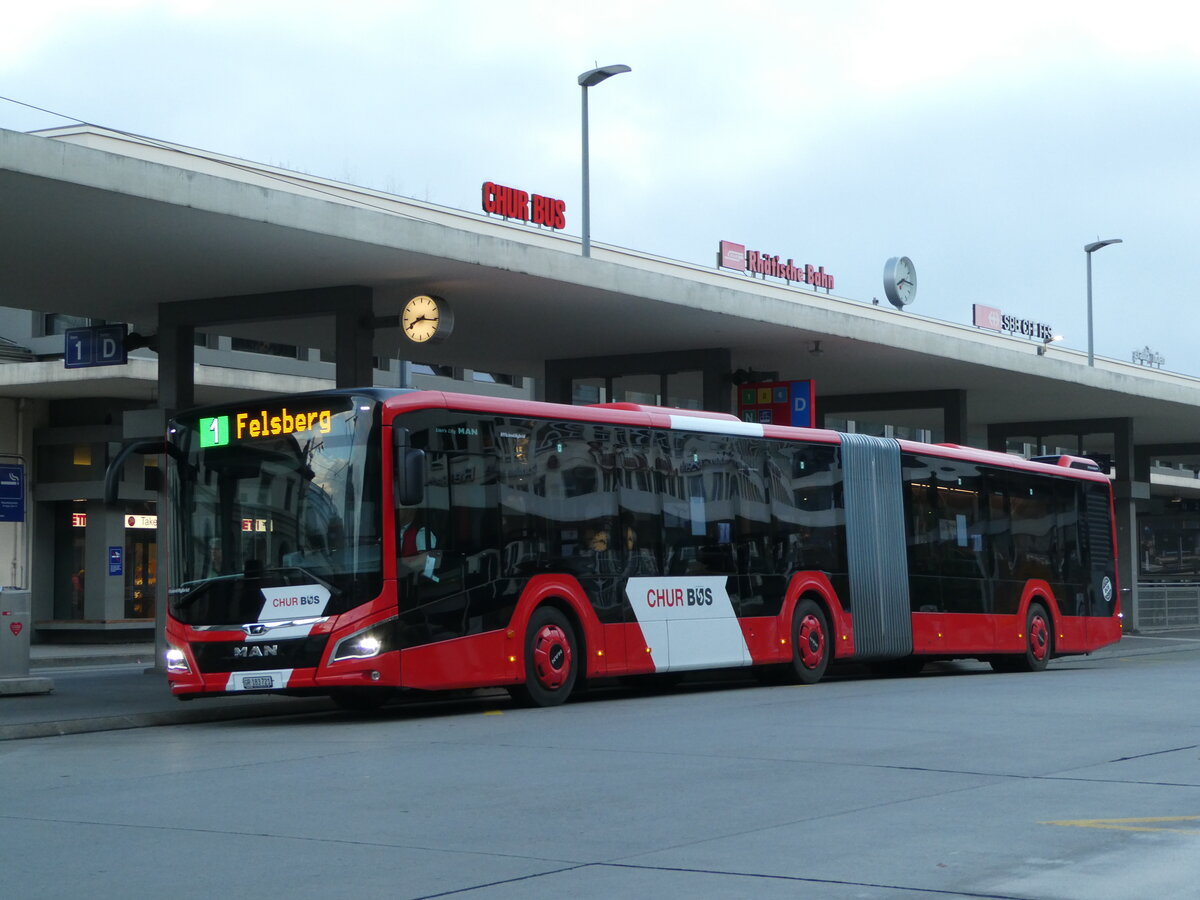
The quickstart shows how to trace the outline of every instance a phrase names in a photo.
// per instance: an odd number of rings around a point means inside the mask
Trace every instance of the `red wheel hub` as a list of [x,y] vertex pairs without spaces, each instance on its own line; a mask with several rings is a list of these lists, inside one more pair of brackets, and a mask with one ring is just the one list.
[[1048,625],[1044,617],[1036,614],[1030,621],[1028,638],[1029,642],[1029,651],[1034,658],[1039,661],[1046,659],[1049,650],[1050,642]]
[[821,621],[815,616],[810,614],[801,619],[797,634],[798,638],[797,644],[802,664],[807,668],[812,669],[819,667],[823,658],[826,638]]
[[533,641],[533,665],[537,680],[545,689],[556,690],[562,686],[570,674],[572,663],[571,648],[566,635],[559,626],[553,624],[543,625],[536,634]]

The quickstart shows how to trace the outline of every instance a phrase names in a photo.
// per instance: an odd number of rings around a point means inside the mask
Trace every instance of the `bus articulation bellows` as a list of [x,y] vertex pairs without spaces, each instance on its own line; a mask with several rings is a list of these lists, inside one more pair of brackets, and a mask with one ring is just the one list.
[[323,693],[352,708],[379,705],[398,691],[506,687],[524,704],[558,705],[588,679],[750,666],[769,678],[815,684],[833,661],[862,661],[888,672],[915,672],[932,659],[979,658],[1002,670],[1041,670],[1053,656],[1087,653],[1121,638],[1111,483],[1086,460],[1035,462],[987,451],[743,422],[730,415],[622,404],[571,406],[424,391],[362,389],[275,398],[181,414],[170,425],[168,680],[179,698],[243,692]]

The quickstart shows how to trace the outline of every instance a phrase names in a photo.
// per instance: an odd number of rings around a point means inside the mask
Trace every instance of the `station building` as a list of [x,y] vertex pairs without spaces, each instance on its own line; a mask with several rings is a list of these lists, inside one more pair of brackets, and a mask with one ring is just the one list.
[[[1126,623],[1135,630],[1196,623],[1200,592],[1200,380],[1137,363],[1097,359],[1053,345],[1047,327],[986,309],[966,310],[961,324],[915,314],[892,263],[893,304],[838,296],[835,273],[774,248],[750,248],[714,234],[714,264],[696,265],[600,244],[583,257],[566,204],[533,190],[481,179],[480,209],[456,210],[180,146],[87,126],[26,134],[0,130],[0,483],[13,471],[24,481],[19,505],[0,492],[0,587],[28,597],[34,641],[130,639],[152,634],[164,587],[159,581],[157,458],[140,456],[127,463],[117,509],[103,505],[103,472],[124,441],[161,434],[169,412],[200,404],[339,386],[409,386],[578,403],[624,401],[733,412],[742,417],[984,447],[1029,455],[1093,455],[1109,464],[1115,482]],[[414,296],[434,296],[453,312],[454,331],[441,342],[411,342],[400,328],[399,310]],[[104,355],[79,335],[117,335],[122,348],[113,365],[79,365],[81,354]]]

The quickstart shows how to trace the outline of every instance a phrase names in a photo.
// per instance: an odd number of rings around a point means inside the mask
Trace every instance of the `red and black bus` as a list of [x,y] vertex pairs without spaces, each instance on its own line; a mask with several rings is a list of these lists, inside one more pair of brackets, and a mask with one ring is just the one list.
[[183,698],[234,692],[325,693],[352,708],[379,704],[400,690],[439,690],[502,686],[526,704],[558,705],[588,679],[752,666],[765,676],[814,684],[834,661],[860,661],[891,672],[917,672],[926,661],[976,657],[1001,670],[1041,670],[1053,656],[1088,653],[1121,637],[1110,480],[1088,461],[1066,458],[1049,463],[967,448],[743,422],[731,415],[623,404],[572,406],[425,391],[361,389],[290,396],[189,412],[170,425],[168,677],[172,692]]

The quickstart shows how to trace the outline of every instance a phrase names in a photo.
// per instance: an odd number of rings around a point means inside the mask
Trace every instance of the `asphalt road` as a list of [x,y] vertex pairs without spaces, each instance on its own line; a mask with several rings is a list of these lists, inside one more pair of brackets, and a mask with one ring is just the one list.
[[849,671],[813,687],[760,687],[747,680],[712,680],[662,692],[603,689],[559,709],[520,710],[495,696],[393,706],[372,717],[333,711],[76,734],[0,742],[0,891],[14,897],[515,897],[995,898],[1193,898],[1200,895],[1200,642],[1186,638],[1147,641],[1134,637],[1097,657],[1056,661],[1045,674],[997,674],[975,663],[945,664],[914,678],[876,679]]

